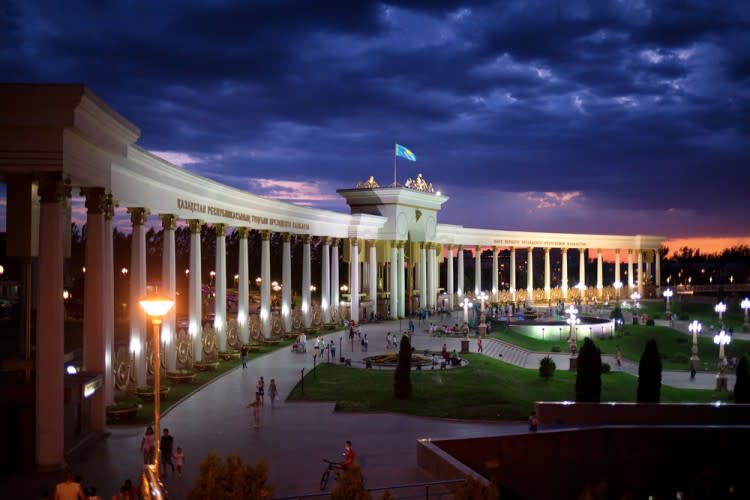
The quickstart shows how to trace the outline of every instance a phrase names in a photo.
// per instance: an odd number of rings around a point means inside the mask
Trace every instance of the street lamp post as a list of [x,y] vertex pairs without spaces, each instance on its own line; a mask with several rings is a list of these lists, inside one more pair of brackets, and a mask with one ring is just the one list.
[[720,328],[723,328],[723,314],[726,310],[726,304],[722,302],[718,302],[720,303],[716,304],[714,309],[716,313],[718,313],[719,316]]
[[467,328],[468,326],[468,310],[472,305],[472,301],[465,297],[461,303],[462,306],[464,311],[463,316],[464,324]]
[[741,302],[740,306],[744,311],[744,316],[743,331],[746,332],[750,331],[750,323],[748,319],[748,311],[750,308],[750,298],[745,297]]
[[719,345],[719,371],[717,378],[716,390],[720,391],[723,390],[727,390],[727,378],[725,372],[726,361],[725,358],[725,352],[724,345],[731,343],[731,336],[727,335],[723,328],[719,333],[714,336],[714,343]]
[[613,285],[616,290],[616,300],[618,305],[619,305],[620,295],[620,291],[623,285],[623,283],[622,282],[618,280],[613,283]]
[[570,362],[569,371],[577,371],[577,359],[576,354],[577,350],[576,343],[576,326],[580,323],[580,319],[577,318],[578,310],[572,303],[565,311],[569,316],[566,321],[570,327],[568,342],[570,358]]
[[640,302],[639,302],[641,297],[639,293],[636,291],[631,294],[631,299],[633,300],[636,310],[636,323],[639,322],[639,317],[638,319],[639,314]]
[[667,289],[663,291],[663,295],[666,299],[666,319],[670,319],[671,317],[670,304],[670,300],[673,295],[673,291],[671,289]]
[[703,328],[700,322],[696,320],[694,320],[689,324],[688,328],[692,335],[692,340],[691,355],[690,359],[691,367],[690,374],[691,372],[691,380],[694,379],[697,370],[699,366],[698,347],[697,338]]
[[146,313],[152,319],[153,331],[152,341],[153,359],[154,383],[154,423],[155,445],[154,474],[157,479],[159,478],[160,440],[160,430],[159,426],[160,422],[160,327],[163,318],[174,305],[174,300],[161,297],[153,297],[140,300],[139,303]]
[[478,297],[480,300],[480,323],[478,327],[478,335],[482,336],[486,335],[487,327],[486,323],[485,302],[488,298],[488,296],[483,290]]

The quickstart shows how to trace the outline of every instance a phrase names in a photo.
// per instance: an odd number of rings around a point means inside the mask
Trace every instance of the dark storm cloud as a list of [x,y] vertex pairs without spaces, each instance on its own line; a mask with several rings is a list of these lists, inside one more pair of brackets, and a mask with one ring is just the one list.
[[[372,174],[390,180],[393,141],[404,143],[417,153],[419,162],[400,167],[404,177],[421,172],[447,192],[466,193],[478,185],[488,193],[581,192],[579,209],[585,212],[645,210],[654,218],[649,227],[665,235],[690,233],[689,218],[660,217],[671,210],[717,217],[716,234],[740,230],[747,234],[745,177],[750,158],[750,10],[746,2],[570,1],[441,1],[363,2],[342,0],[315,2],[13,2],[0,8],[0,66],[9,81],[82,81],[142,129],[141,145],[152,150],[183,152],[198,161],[187,166],[204,175],[248,189],[251,178],[301,180],[316,178],[329,188],[345,187]],[[528,229],[576,231],[580,216],[570,204],[554,217],[524,219]],[[616,232],[640,232],[639,220],[622,220]],[[492,215],[475,223],[487,227],[502,226],[503,221]],[[451,200],[445,210],[471,204]]]

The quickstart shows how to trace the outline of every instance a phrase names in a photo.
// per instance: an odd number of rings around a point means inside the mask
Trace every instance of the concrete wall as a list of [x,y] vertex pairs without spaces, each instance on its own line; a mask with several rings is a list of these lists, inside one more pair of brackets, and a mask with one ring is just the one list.
[[[673,499],[677,490],[689,492],[699,484],[725,492],[731,483],[736,485],[738,498],[750,498],[744,471],[750,438],[750,426],[717,426],[685,427],[607,427],[546,431],[518,435],[436,441],[429,443],[477,472],[499,484],[506,498],[577,498],[588,487],[598,488],[600,495],[592,498],[608,498],[619,497],[626,492],[640,498],[650,494]],[[425,455],[418,452],[418,465],[434,471],[442,468],[421,461]],[[717,498],[712,493],[703,498]]]

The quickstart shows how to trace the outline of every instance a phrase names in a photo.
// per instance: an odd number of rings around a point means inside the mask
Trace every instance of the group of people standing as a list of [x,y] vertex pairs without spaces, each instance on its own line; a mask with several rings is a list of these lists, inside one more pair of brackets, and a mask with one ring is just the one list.
[[[252,409],[254,428],[260,428],[260,411],[263,406],[265,397],[265,381],[262,375],[257,382],[255,388],[256,388],[254,400],[247,406]],[[269,396],[272,408],[275,408],[275,401],[277,397],[278,391],[275,379],[272,378],[269,384]]]
[[[174,437],[169,433],[169,429],[165,428],[159,442],[161,475],[168,478],[167,466],[170,466],[173,473],[177,471],[178,477],[182,477],[182,473],[185,459],[184,453],[181,447],[177,447],[174,451]],[[153,427],[149,426],[144,435],[141,443],[141,447],[143,454],[143,461],[144,465],[155,463],[155,441],[156,437],[154,433]]]

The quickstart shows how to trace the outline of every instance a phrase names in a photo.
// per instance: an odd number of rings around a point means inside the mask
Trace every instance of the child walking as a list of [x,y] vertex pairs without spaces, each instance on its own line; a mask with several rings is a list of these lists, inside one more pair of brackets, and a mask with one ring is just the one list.
[[177,447],[176,452],[174,455],[174,459],[176,471],[179,477],[181,478],[184,464],[185,457],[183,451],[181,447]]
[[269,394],[271,402],[272,408],[273,410],[275,402],[275,401],[277,394],[277,387],[275,381],[276,380],[272,378],[270,382],[269,389]]

